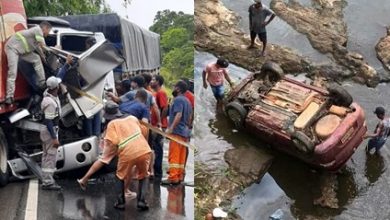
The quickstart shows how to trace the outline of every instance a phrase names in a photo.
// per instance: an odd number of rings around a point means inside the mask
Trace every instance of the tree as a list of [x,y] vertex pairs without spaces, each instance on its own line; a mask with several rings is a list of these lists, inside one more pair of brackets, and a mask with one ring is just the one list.
[[157,33],[161,35],[165,32],[172,27],[181,28],[187,29],[188,33],[192,33],[190,36],[191,39],[193,39],[194,27],[194,16],[192,15],[186,14],[182,12],[178,12],[167,10],[163,10],[165,11],[158,11],[154,19],[154,23],[149,29],[152,31]]
[[24,4],[26,11],[28,17],[35,16],[58,16],[78,14],[97,14],[103,12],[109,12],[110,10],[108,6],[104,0],[65,0],[67,1],[61,0],[25,0]]
[[154,20],[154,24],[148,29],[161,35],[162,59],[162,65],[160,72],[165,79],[167,87],[169,88],[181,78],[193,78],[194,68],[194,51],[193,46],[194,24],[194,16],[180,12],[176,12],[167,10],[157,12]]
[[177,80],[184,77],[189,78],[193,78],[193,71],[194,65],[193,67],[194,59],[194,52],[193,45],[192,43],[188,43],[188,44],[180,48],[175,48],[171,50],[166,54],[165,55],[163,59],[163,64],[162,66],[168,70],[172,75],[173,79]]
[[182,47],[184,45],[190,40],[189,38],[189,34],[187,30],[183,28],[179,28],[173,27],[164,32],[161,38],[161,46],[163,50],[163,52],[168,52],[173,49]]

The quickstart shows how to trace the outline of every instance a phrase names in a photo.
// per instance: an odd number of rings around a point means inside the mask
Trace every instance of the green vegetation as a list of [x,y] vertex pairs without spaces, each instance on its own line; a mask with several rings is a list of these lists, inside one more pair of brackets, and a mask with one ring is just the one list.
[[166,80],[167,88],[169,88],[177,81],[181,78],[193,78],[194,68],[194,51],[193,46],[194,24],[194,16],[180,12],[176,12],[168,10],[159,11],[155,17],[153,25],[149,29],[154,32],[158,33],[161,37],[162,59],[162,67],[160,73]]
[[64,1],[56,0],[25,0],[24,3],[25,9],[28,17],[35,16],[58,16],[78,14],[95,14],[109,12],[111,11],[107,4],[106,4],[105,0],[68,0]]

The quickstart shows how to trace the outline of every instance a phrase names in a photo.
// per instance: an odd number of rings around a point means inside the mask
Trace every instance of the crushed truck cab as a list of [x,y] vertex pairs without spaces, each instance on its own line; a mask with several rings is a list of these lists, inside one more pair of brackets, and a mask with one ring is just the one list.
[[[47,60],[44,65],[46,77],[57,74],[58,68],[63,65],[66,56],[70,54],[77,60],[77,64],[69,70],[63,80],[63,92],[60,96],[62,111],[60,122],[60,129],[59,138],[62,145],[58,148],[57,165],[57,172],[63,172],[72,170],[92,164],[99,156],[100,150],[98,137],[94,136],[89,137],[83,134],[82,122],[100,113],[104,106],[104,92],[106,88],[115,89],[112,70],[125,61],[112,44],[106,41],[102,33],[98,33],[74,30],[66,26],[66,21],[51,21],[53,27],[52,31],[45,40],[47,45],[46,52]],[[40,102],[43,96],[32,89],[31,79],[26,80],[25,74],[34,74],[33,70],[27,65],[20,64],[18,68],[18,76],[16,81],[15,102],[11,105],[0,104],[0,185],[7,184],[10,176],[19,179],[25,179],[40,175],[36,168],[41,161],[42,149],[39,133],[43,126],[42,122],[43,114],[40,108]],[[2,18],[0,24],[1,35],[0,78],[0,101],[4,101],[8,66],[4,49],[7,39],[17,31],[22,30],[28,27],[22,1],[0,1],[0,14]],[[87,50],[84,48],[85,40],[90,37],[94,37],[97,43]]]

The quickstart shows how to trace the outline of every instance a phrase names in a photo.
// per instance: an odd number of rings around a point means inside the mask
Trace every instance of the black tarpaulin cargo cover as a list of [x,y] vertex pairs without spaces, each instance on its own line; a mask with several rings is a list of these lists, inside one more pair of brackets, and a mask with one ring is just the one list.
[[112,14],[86,15],[73,15],[60,17],[70,23],[71,27],[77,30],[96,32],[102,32],[108,40],[115,44],[117,47],[122,49],[124,54],[129,71],[146,70],[153,70],[160,67],[161,62],[160,45],[160,37],[158,34],[142,28],[128,20],[117,15],[114,13]]

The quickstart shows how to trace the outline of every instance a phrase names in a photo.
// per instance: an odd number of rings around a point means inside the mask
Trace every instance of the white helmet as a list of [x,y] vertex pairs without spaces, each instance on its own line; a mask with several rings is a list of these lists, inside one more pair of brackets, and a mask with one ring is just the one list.
[[48,89],[53,89],[57,88],[62,81],[60,78],[53,76],[49,77],[46,81],[46,84]]

